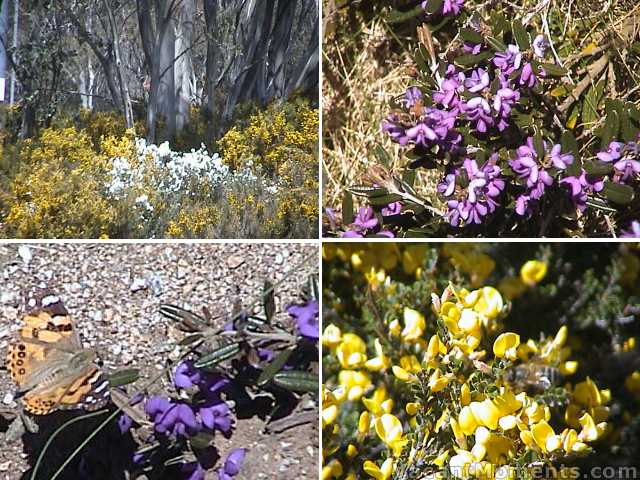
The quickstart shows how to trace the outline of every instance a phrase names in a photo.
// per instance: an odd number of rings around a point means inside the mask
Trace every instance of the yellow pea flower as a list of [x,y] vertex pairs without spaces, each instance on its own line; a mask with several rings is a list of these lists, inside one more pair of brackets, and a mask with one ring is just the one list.
[[405,409],[408,415],[413,416],[417,415],[420,409],[420,404],[415,402],[410,402],[405,405]]
[[402,329],[400,323],[396,318],[389,323],[389,334],[392,336],[396,337],[400,336]]
[[517,349],[520,344],[520,336],[512,332],[507,332],[498,336],[493,345],[493,352],[496,357],[501,358],[506,358],[510,360],[515,360],[517,357]]
[[434,335],[430,338],[425,354],[424,359],[426,363],[430,366],[435,366],[435,361],[439,355],[446,355],[447,351],[446,345],[439,339],[438,335]]
[[364,364],[367,360],[366,351],[366,344],[358,335],[351,333],[347,333],[342,336],[342,341],[336,348],[336,355],[341,365],[345,369],[349,369],[358,368]]
[[555,434],[553,429],[544,419],[531,427],[531,431],[534,441],[543,452],[548,453],[560,448],[562,443],[560,436]]
[[362,401],[366,408],[370,412],[376,417],[381,415],[384,413],[390,413],[393,404],[393,400],[387,398],[387,391],[385,386],[381,383],[375,390],[373,394],[370,398],[363,397]]
[[326,426],[334,423],[337,417],[338,413],[338,409],[337,405],[331,405],[326,408],[322,408],[322,424],[323,428]]
[[442,376],[440,369],[436,369],[430,377],[428,384],[434,394],[440,391],[448,384],[450,379],[446,376]]
[[469,404],[471,400],[471,391],[469,386],[466,382],[462,385],[460,395],[460,402],[462,406],[465,406]]
[[504,303],[501,295],[499,291],[493,287],[487,286],[473,292],[478,296],[474,304],[473,309],[487,319],[492,320],[498,317],[498,316],[502,311],[504,307]]
[[351,401],[356,401],[360,399],[364,393],[371,385],[371,380],[369,376],[366,372],[351,370],[341,370],[338,375],[338,380],[341,386],[344,387],[347,392],[347,398]]
[[419,361],[415,355],[405,355],[400,358],[400,366],[407,371],[411,373],[418,373],[422,371],[421,365]]
[[408,441],[403,435],[403,431],[402,424],[398,418],[391,414],[384,414],[375,421],[375,430],[379,437],[392,451],[394,456],[399,456],[404,446]]
[[407,382],[415,382],[417,381],[417,377],[401,367],[395,365],[392,367],[392,371],[395,377],[402,381]]
[[471,402],[469,406],[473,415],[478,423],[487,427],[491,430],[495,430],[498,426],[498,422],[501,416],[499,409],[496,406],[491,400],[487,398],[481,402]]
[[582,430],[578,436],[580,440],[590,442],[597,440],[604,432],[606,428],[606,422],[599,423],[597,426],[592,416],[586,413],[581,417],[580,417],[579,421],[582,426]]
[[391,362],[390,358],[384,354],[381,343],[379,339],[374,339],[374,346],[376,353],[376,357],[373,358],[366,361],[364,367],[371,371],[379,371],[387,369],[390,366]]
[[370,476],[378,480],[388,480],[391,476],[393,472],[394,466],[394,460],[391,458],[387,458],[380,467],[373,462],[368,460],[364,462],[363,467],[364,471]]
[[472,435],[475,431],[479,424],[478,420],[474,416],[470,406],[466,406],[461,409],[458,418],[458,423],[462,431],[466,435]]
[[520,272],[520,276],[523,282],[524,283],[529,286],[534,286],[544,279],[546,275],[547,271],[547,266],[544,262],[537,260],[530,260],[525,263],[521,268]]
[[337,347],[341,343],[342,339],[342,334],[340,328],[333,324],[329,324],[324,330],[322,337],[322,345],[331,348]]
[[358,451],[356,447],[352,444],[350,444],[347,446],[346,453],[347,457],[351,458],[357,455]]
[[576,361],[568,361],[564,362],[559,365],[559,369],[560,373],[564,376],[568,376],[572,375],[577,371],[578,367],[578,362]]
[[410,308],[405,308],[403,317],[405,326],[401,333],[402,341],[409,343],[416,342],[423,335],[426,324],[424,316],[419,312]]
[[362,434],[366,434],[369,430],[370,426],[370,413],[367,411],[363,411],[360,415],[358,425],[358,432]]

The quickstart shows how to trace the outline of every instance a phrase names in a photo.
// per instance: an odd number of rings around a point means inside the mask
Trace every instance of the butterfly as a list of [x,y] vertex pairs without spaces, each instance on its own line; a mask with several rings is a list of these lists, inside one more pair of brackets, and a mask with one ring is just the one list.
[[36,415],[46,415],[58,409],[78,409],[95,410],[105,405],[109,400],[109,384],[105,375],[95,363],[96,353],[92,350],[84,349],[66,309],[58,297],[50,296],[42,299],[40,308],[25,316],[16,341],[9,346],[6,359],[7,369],[18,387],[25,410]]

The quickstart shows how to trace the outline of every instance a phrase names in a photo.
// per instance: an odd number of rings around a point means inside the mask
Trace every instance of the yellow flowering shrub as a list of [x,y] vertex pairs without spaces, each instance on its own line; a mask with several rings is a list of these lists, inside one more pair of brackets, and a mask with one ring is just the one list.
[[[633,396],[615,397],[614,391],[640,392],[640,376],[633,369],[615,385],[607,386],[606,367],[595,361],[582,326],[594,312],[590,302],[599,301],[599,324],[604,315],[613,322],[625,307],[612,299],[603,300],[603,290],[624,299],[624,270],[616,267],[619,253],[597,245],[587,252],[574,245],[570,254],[532,245],[523,246],[456,244],[433,245],[348,243],[323,245],[324,298],[322,306],[331,322],[325,324],[321,340],[323,351],[323,478],[369,478],[394,480],[535,478],[534,466],[567,465],[558,475],[576,475],[571,463],[576,459],[619,450],[619,438],[637,430],[640,407],[629,401]],[[522,283],[510,300],[501,291],[503,280],[518,278]],[[611,276],[600,281],[594,277],[592,267],[604,268],[608,260]],[[629,407],[627,418],[613,417],[613,405]],[[619,350],[631,353],[636,347],[631,338]],[[575,304],[577,296],[587,308]]]
[[21,148],[17,172],[3,197],[6,236],[26,238],[33,237],[68,238],[99,238],[109,234],[109,225],[114,221],[115,212],[113,207],[103,194],[108,170],[107,157],[96,153],[92,148],[91,140],[86,133],[77,131],[73,128],[58,129],[45,129],[38,140],[26,140]]

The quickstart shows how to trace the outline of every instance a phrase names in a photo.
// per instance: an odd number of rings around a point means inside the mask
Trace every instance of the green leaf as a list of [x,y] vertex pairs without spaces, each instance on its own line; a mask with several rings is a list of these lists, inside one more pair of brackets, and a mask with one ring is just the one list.
[[605,197],[612,202],[623,205],[629,204],[633,200],[634,196],[634,191],[631,186],[610,182],[606,182],[602,191]]
[[275,304],[275,298],[274,285],[270,280],[266,279],[263,285],[263,303],[266,321],[270,324],[275,314],[276,305]]
[[559,77],[565,76],[568,73],[566,69],[558,65],[549,63],[540,63],[536,62],[540,68],[544,69],[544,71],[547,76],[554,77],[554,76]]
[[486,41],[494,50],[499,51],[505,51],[507,47],[506,46],[502,41],[497,38],[493,36],[488,36],[487,38],[486,36]]
[[424,13],[424,9],[420,6],[418,6],[413,9],[408,11],[404,11],[394,10],[389,13],[386,17],[386,23],[391,24],[401,23],[411,19]]
[[386,188],[367,186],[369,185],[354,185],[356,186],[349,187],[349,191],[354,195],[367,197],[367,198],[376,197],[388,194],[388,190]]
[[607,114],[605,122],[600,134],[601,142],[601,149],[606,149],[611,141],[618,137],[618,133],[620,126],[620,122],[618,114],[615,110],[610,110]]
[[401,200],[403,198],[397,194],[389,194],[387,195],[377,196],[368,198],[368,203],[372,206],[385,206],[391,203]]
[[600,81],[595,84],[591,85],[584,98],[582,112],[582,122],[585,124],[590,124],[595,122],[599,119],[598,108],[604,89],[604,81]]
[[405,184],[411,187],[414,185],[416,177],[416,171],[411,169],[405,169],[402,174],[402,179]]
[[541,135],[539,133],[534,135],[533,140],[533,145],[537,155],[538,159],[542,159],[546,156],[546,151],[544,146],[544,142]]
[[478,44],[483,44],[483,38],[481,34],[474,30],[469,28],[461,28],[460,31],[460,35],[463,40],[473,43]]
[[212,445],[214,440],[214,435],[204,432],[199,432],[197,435],[189,437],[189,441],[192,447],[196,449],[205,449]]
[[574,156],[574,161],[567,169],[567,174],[570,176],[579,176],[581,172],[582,165],[582,161],[579,152],[579,148],[575,137],[571,131],[567,130],[562,134],[560,142],[563,152],[569,152]]
[[139,377],[139,369],[122,369],[124,370],[119,370],[108,375],[109,387],[118,387],[126,385],[135,382]]
[[318,375],[302,371],[290,370],[292,371],[281,372],[276,374],[273,379],[275,384],[286,389],[298,392],[319,392],[319,377]]
[[354,220],[354,213],[353,198],[350,192],[345,191],[343,195],[342,204],[342,221],[344,226],[352,224]]
[[287,349],[281,351],[275,359],[268,365],[264,369],[260,375],[257,381],[257,386],[263,386],[267,384],[282,368],[285,364],[291,355],[293,351],[292,349]]
[[454,61],[458,66],[465,67],[469,67],[474,66],[488,59],[493,56],[493,52],[486,51],[480,53],[476,55],[472,54],[467,54],[461,55],[455,58]]
[[379,143],[374,146],[373,152],[375,156],[379,163],[388,168],[392,161],[391,157],[385,149]]
[[194,363],[195,368],[208,368],[213,367],[224,361],[232,358],[240,352],[240,342],[234,342],[220,346],[211,352],[203,356]]
[[187,336],[178,343],[181,346],[185,346],[190,345],[198,341],[203,339],[203,334],[201,333],[196,333]]
[[609,173],[613,172],[613,167],[611,164],[603,163],[604,162],[584,161],[583,167],[587,174],[600,176],[609,174]]
[[512,31],[520,51],[525,51],[529,50],[531,46],[531,42],[530,37],[528,33],[522,24],[519,20],[514,20],[512,23]]
[[444,0],[429,0],[427,4],[426,9],[423,9],[429,14],[434,14],[440,11],[441,11],[442,7],[444,3]]

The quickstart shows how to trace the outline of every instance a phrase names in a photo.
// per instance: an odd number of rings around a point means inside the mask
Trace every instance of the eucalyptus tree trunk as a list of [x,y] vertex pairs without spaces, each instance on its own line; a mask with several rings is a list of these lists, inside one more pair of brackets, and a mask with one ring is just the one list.
[[221,55],[216,40],[216,30],[218,22],[219,6],[219,0],[203,0],[204,5],[205,27],[207,42],[206,62],[205,85],[205,93],[207,101],[206,111],[207,125],[207,135],[210,139],[214,139],[218,133],[218,125],[217,116],[218,104],[216,96],[216,91],[217,83],[216,78],[221,60]]
[[175,73],[176,101],[176,132],[182,130],[189,120],[189,109],[191,104],[191,100],[195,93],[194,71],[191,52],[193,47],[193,34],[194,26],[193,22],[196,8],[194,0],[183,0],[179,14],[176,23]]
[[0,90],[0,101],[6,101],[8,89],[7,73],[8,71],[8,56],[3,45],[9,45],[9,8],[8,1],[0,0],[0,36],[2,36],[2,42],[0,42],[0,81],[2,90]]

